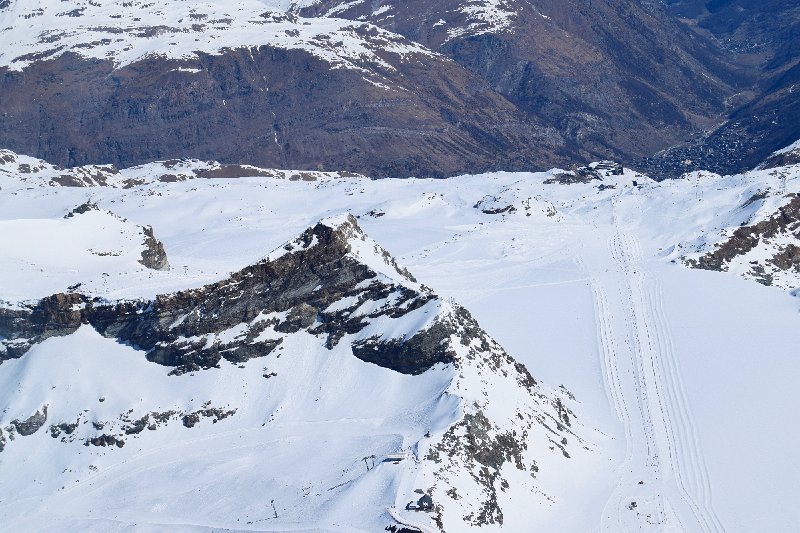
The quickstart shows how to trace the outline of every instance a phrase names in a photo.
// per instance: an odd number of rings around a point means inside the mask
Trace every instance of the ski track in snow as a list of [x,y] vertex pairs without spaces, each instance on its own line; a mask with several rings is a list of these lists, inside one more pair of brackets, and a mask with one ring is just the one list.
[[[705,533],[720,533],[726,530],[712,506],[712,491],[697,432],[682,383],[674,345],[664,310],[661,283],[658,277],[644,274],[641,248],[637,239],[620,223],[614,201],[612,231],[607,240],[607,265],[596,265],[589,278],[594,300],[604,380],[609,399],[625,429],[626,447],[625,457],[619,468],[619,480],[604,509],[601,524],[601,531],[701,531]],[[584,259],[578,258],[578,267],[588,270]],[[624,310],[623,316],[615,316],[610,309]]]

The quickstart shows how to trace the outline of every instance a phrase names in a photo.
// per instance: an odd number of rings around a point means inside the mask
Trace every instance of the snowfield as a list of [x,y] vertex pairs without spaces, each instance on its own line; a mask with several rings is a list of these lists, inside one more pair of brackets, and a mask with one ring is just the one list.
[[[416,278],[412,283],[367,238],[354,240],[353,256],[393,283],[442,297],[417,312],[446,316],[462,304],[488,333],[539,382],[533,397],[487,366],[438,364],[418,375],[407,375],[357,359],[346,341],[329,350],[305,330],[284,337],[282,347],[265,357],[177,375],[86,324],[70,335],[48,338],[20,357],[0,363],[0,428],[6,429],[5,449],[0,454],[0,530],[141,531],[380,531],[392,523],[427,531],[588,531],[793,532],[800,521],[798,432],[792,417],[800,408],[796,377],[800,371],[800,303],[791,293],[800,286],[800,272],[789,253],[800,237],[790,204],[800,192],[800,165],[725,177],[700,173],[660,184],[626,169],[619,175],[598,164],[580,178],[558,169],[543,173],[498,173],[441,180],[378,180],[335,174],[253,170],[253,176],[230,179],[199,177],[214,164],[188,161],[111,172],[93,169],[81,187],[59,185],[60,169],[5,151],[0,161],[0,295],[3,308],[19,308],[80,283],[80,293],[106,301],[147,299],[216,282],[262,260],[279,260],[286,244],[320,221],[337,228],[352,213],[361,228]],[[478,510],[467,505],[486,497],[457,454],[428,459],[449,430],[457,436],[473,406],[512,429],[516,412],[546,417],[557,397],[573,415],[563,442],[541,424],[531,430],[523,470],[506,461],[494,493],[503,518],[475,526]],[[118,444],[83,445],[110,427],[123,428],[147,413],[206,413],[190,428],[171,415]],[[149,226],[164,247],[171,268],[156,271],[141,264],[142,228]],[[430,326],[411,313],[407,322],[365,331],[392,339]],[[42,412],[46,405],[47,424],[33,434],[8,439],[8,426]],[[444,525],[432,513],[405,508],[431,486],[434,502],[443,506]],[[690,265],[721,250],[720,272]],[[50,424],[79,418],[72,432],[51,430]],[[99,210],[63,218],[86,201]]]
[[38,60],[57,57],[68,52],[88,58],[113,61],[117,68],[156,55],[174,59],[193,59],[200,53],[217,54],[227,49],[254,48],[265,45],[288,50],[303,50],[329,63],[332,68],[346,68],[370,72],[362,66],[366,64],[392,70],[392,66],[383,59],[387,54],[403,60],[413,60],[419,54],[434,55],[427,48],[369,24],[329,17],[298,18],[291,9],[303,7],[303,2],[246,0],[198,2],[171,0],[154,3],[137,0],[122,2],[114,0],[91,1],[85,0],[13,0],[0,10],[0,65],[19,71]]

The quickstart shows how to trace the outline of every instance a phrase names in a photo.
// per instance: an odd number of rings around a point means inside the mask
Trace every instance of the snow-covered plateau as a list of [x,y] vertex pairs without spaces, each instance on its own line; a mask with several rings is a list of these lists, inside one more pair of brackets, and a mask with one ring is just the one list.
[[728,176],[698,173],[662,183],[605,161],[565,172],[475,174],[444,180],[374,180],[355,174],[276,170],[192,160],[164,161],[126,169],[103,166],[63,169],[24,155],[0,150],[0,531],[498,531],[589,532],[593,531],[792,532],[800,524],[798,394],[800,302],[792,295],[800,285],[800,164]]

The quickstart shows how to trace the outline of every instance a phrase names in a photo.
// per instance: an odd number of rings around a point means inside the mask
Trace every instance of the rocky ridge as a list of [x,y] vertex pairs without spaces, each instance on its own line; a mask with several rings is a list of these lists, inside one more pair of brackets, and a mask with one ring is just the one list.
[[[482,329],[464,308],[442,300],[420,283],[362,231],[353,216],[323,220],[255,264],[213,284],[144,301],[109,302],[75,292],[55,294],[32,305],[0,310],[0,360],[25,359],[29,349],[51,338],[72,336],[88,327],[108,338],[140,350],[149,361],[170,367],[169,375],[180,376],[269,356],[300,333],[316,339],[322,349],[333,350],[347,345],[358,360],[414,377],[436,368],[453,374],[443,398],[457,398],[460,414],[452,424],[432,427],[416,445],[418,458],[412,469],[413,488],[422,486],[434,503],[422,517],[443,531],[455,530],[465,523],[475,526],[503,523],[503,508],[497,492],[509,490],[533,491],[541,453],[553,454],[564,460],[587,449],[569,407],[569,393],[564,390],[547,392]],[[47,407],[26,421],[10,423],[0,437],[5,446],[49,424],[49,435],[65,444],[76,442],[92,447],[119,449],[131,438],[147,438],[147,430],[178,424],[191,429],[207,417],[214,423],[237,418],[237,406],[206,403],[200,409],[138,412],[124,411],[113,419],[90,419],[77,412],[71,419],[47,419]],[[508,469],[524,472],[531,481],[509,482]],[[266,382],[288,378],[265,369]],[[420,510],[404,510],[417,516]],[[494,398],[502,390],[503,399]]]
[[[281,335],[311,328],[313,333],[325,337],[327,346],[332,347],[346,334],[358,334],[379,318],[400,318],[421,308],[435,299],[429,290],[417,285],[410,277],[406,278],[410,287],[388,283],[374,271],[350,255],[353,239],[366,239],[351,216],[335,228],[321,222],[261,262],[233,274],[228,279],[201,288],[160,296],[153,301],[132,301],[109,304],[98,298],[90,298],[78,292],[54,294],[23,310],[3,310],[0,331],[6,357],[21,357],[29,347],[50,337],[71,334],[84,324],[89,324],[105,335],[146,351],[148,359],[183,371],[216,366],[223,357],[232,362],[242,362],[254,357],[264,356],[281,343]],[[434,356],[422,350],[413,357],[405,357],[390,347],[383,349],[388,360],[372,358],[376,364],[413,374],[426,370],[436,362],[448,362],[445,355]],[[376,349],[377,338],[367,337],[358,340],[356,354]],[[397,269],[389,255],[381,249],[390,267]],[[346,307],[332,305],[343,300],[350,302]],[[442,339],[438,338],[425,344],[434,347]],[[395,270],[397,276],[409,276],[404,272]],[[365,303],[371,311],[364,314]]]
[[290,181],[321,181],[342,178],[365,178],[361,175],[344,171],[321,172],[317,171],[298,171],[262,168],[244,164],[222,164],[216,161],[202,161],[195,159],[176,159],[152,162],[143,165],[125,168],[119,168],[112,164],[79,166],[65,168],[34,157],[18,154],[10,150],[0,149],[0,177],[4,174],[10,177],[14,182],[37,187],[107,187],[127,189],[139,186],[157,183],[170,183],[200,179],[232,179],[244,177],[254,177],[276,179],[284,179]]
[[[791,193],[782,198],[777,210],[765,212],[766,206],[757,213],[750,222],[724,232],[722,240],[713,245],[710,250],[692,254],[683,258],[684,263],[693,268],[721,271],[731,271],[768,286],[772,285],[787,289],[794,289],[800,286],[800,197]],[[752,196],[742,207],[745,208],[756,203],[763,204],[770,193],[763,191]]]

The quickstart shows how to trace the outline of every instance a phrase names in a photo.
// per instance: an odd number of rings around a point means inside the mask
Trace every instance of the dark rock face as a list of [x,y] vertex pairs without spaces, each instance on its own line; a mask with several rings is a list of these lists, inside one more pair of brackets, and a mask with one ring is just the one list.
[[555,174],[552,178],[545,180],[544,184],[557,184],[567,185],[579,183],[590,183],[591,181],[598,180],[602,181],[602,177],[600,173],[595,170],[588,167],[579,167],[573,171]]
[[485,79],[489,85],[527,115],[554,128],[564,136],[571,161],[609,158],[631,163],[686,138],[692,132],[719,122],[727,110],[725,99],[734,93],[741,79],[730,55],[719,48],[716,43],[684,26],[655,2],[633,2],[622,0],[541,0],[533,2],[510,0],[500,5],[511,14],[508,26],[495,29],[464,14],[463,2],[454,0],[432,3],[422,0],[386,0],[376,3],[327,0],[301,11],[308,15],[332,13],[355,20],[367,20],[385,29],[400,34],[448,56],[467,69]]
[[71,435],[75,430],[78,426],[78,422],[70,423],[63,422],[58,424],[52,425],[49,428],[50,433],[53,438],[58,438],[62,433],[66,435]]
[[[194,172],[199,178],[210,179],[227,179],[238,178],[246,176],[278,177],[275,173],[262,169],[255,169],[251,167],[247,167],[242,165],[221,165],[220,167],[206,170],[195,170]],[[169,178],[165,176],[160,181],[177,181],[177,177]]]
[[0,360],[20,357],[29,350],[32,344],[43,341],[50,337],[68,335],[77,330],[84,321],[85,307],[87,300],[85,296],[74,293],[65,294],[59,293],[43,299],[38,302],[33,306],[23,310],[0,308],[0,337],[5,337],[0,343]]
[[184,427],[191,428],[198,424],[202,418],[210,418],[215,423],[236,414],[236,409],[228,410],[227,411],[220,408],[213,408],[209,407],[201,410],[184,415],[181,420]]
[[382,341],[372,338],[354,343],[353,348],[354,355],[364,361],[376,364],[383,367],[391,368],[406,374],[420,374],[437,363],[452,363],[456,361],[456,356],[447,343],[453,332],[452,324],[440,322],[432,327],[421,332],[404,341],[395,340],[389,341]]
[[169,270],[169,264],[163,244],[155,238],[152,227],[148,226],[143,228],[145,236],[144,246],[145,248],[142,252],[142,258],[139,262],[146,267],[155,270]]
[[11,424],[19,435],[26,436],[36,433],[47,421],[47,413],[48,409],[46,405],[45,405],[40,412],[39,410],[24,421],[17,420],[13,420]]
[[[265,260],[231,275],[228,279],[197,289],[159,296],[154,301],[128,301],[110,305],[76,293],[52,295],[23,310],[0,309],[1,360],[20,357],[33,345],[49,337],[71,334],[83,324],[90,324],[102,334],[146,351],[148,360],[176,368],[177,373],[216,366],[222,358],[235,363],[268,354],[283,342],[283,335],[303,330],[323,338],[328,349],[335,347],[344,335],[359,333],[374,320],[399,318],[415,311],[437,298],[425,288],[419,291],[381,280],[374,271],[350,254],[352,239],[366,239],[352,216],[334,229],[321,223],[307,230],[296,240],[285,246],[280,257]],[[365,361],[408,374],[419,374],[439,362],[454,362],[454,357],[444,344],[458,324],[441,321],[403,341],[369,338],[355,342],[353,354]],[[379,249],[375,251],[400,278],[412,279],[385,251]],[[365,304],[372,304],[375,310],[366,314],[355,312]],[[349,303],[330,307],[341,300]]]
[[79,205],[64,216],[65,219],[72,218],[77,215],[84,214],[91,211],[98,211],[99,207],[94,203],[88,201],[83,204]]
[[[556,130],[524,114],[476,75],[441,57],[425,55],[401,61],[387,53],[395,71],[374,66],[374,73],[391,86],[390,90],[365,81],[363,72],[332,68],[326,63],[301,50],[286,51],[265,46],[249,51],[229,51],[217,56],[203,55],[191,62],[152,58],[115,70],[110,62],[84,59],[71,53],[33,64],[19,73],[0,68],[0,145],[68,167],[99,162],[125,167],[156,160],[191,157],[234,164],[245,163],[267,167],[315,170],[347,170],[377,177],[442,177],[465,172],[530,169],[567,162],[563,139]],[[69,185],[81,186],[82,182],[67,174]],[[200,72],[177,71],[178,67],[190,67]]]
[[102,434],[99,436],[87,439],[84,444],[87,446],[91,445],[101,447],[107,447],[115,446],[119,448],[123,447],[125,443],[124,440],[110,435]]

